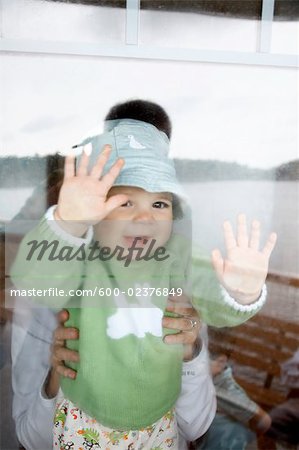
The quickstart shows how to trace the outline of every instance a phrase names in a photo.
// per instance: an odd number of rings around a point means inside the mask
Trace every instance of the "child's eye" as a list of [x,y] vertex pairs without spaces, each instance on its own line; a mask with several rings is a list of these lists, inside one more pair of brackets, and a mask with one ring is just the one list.
[[121,207],[128,207],[132,206],[132,203],[129,199],[127,202],[121,205]]
[[153,206],[155,208],[161,209],[168,208],[171,206],[171,205],[163,201],[158,201],[154,203]]

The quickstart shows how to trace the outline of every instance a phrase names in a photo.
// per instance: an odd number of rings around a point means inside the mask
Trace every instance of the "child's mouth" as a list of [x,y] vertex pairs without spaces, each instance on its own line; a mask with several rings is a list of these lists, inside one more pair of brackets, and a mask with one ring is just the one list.
[[127,247],[129,248],[134,246],[135,247],[144,248],[149,242],[152,238],[149,236],[124,236],[124,240],[126,244]]

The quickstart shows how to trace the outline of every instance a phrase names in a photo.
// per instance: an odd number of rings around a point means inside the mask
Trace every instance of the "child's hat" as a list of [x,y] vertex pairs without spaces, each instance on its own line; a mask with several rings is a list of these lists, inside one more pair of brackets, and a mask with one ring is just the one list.
[[86,139],[81,145],[85,145],[90,142],[92,145],[92,150],[89,163],[89,169],[93,166],[99,154],[107,143],[113,148],[103,174],[107,173],[111,167],[118,158],[124,158],[125,164],[113,185],[116,186],[130,186],[139,187],[150,192],[170,192],[182,199],[186,198],[177,179],[173,161],[169,157],[169,140],[165,133],[159,130],[154,126],[145,122],[132,119],[120,119],[118,120],[110,120],[105,122],[105,130],[103,134]]

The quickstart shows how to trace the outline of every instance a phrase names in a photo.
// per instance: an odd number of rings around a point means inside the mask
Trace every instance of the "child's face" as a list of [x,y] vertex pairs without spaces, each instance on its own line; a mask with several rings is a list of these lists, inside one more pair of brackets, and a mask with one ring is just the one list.
[[[120,207],[114,209],[105,219],[95,226],[95,236],[102,246],[107,246],[113,249],[117,245],[127,249],[132,246],[134,239],[139,238],[136,246],[141,247],[145,250],[148,248],[152,240],[156,241],[154,247],[152,247],[153,251],[158,247],[165,245],[170,237],[172,229],[173,212],[172,211],[172,195],[168,193],[152,193],[136,187],[117,186],[110,189],[108,197],[118,194],[124,194],[128,197],[128,201]],[[147,243],[142,242],[146,239]]]

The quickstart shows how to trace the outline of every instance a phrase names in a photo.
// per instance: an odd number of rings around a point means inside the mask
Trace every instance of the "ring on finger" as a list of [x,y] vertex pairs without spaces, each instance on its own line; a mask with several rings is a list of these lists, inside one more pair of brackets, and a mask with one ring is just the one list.
[[195,328],[197,326],[198,322],[196,319],[190,318],[189,318],[191,329]]

